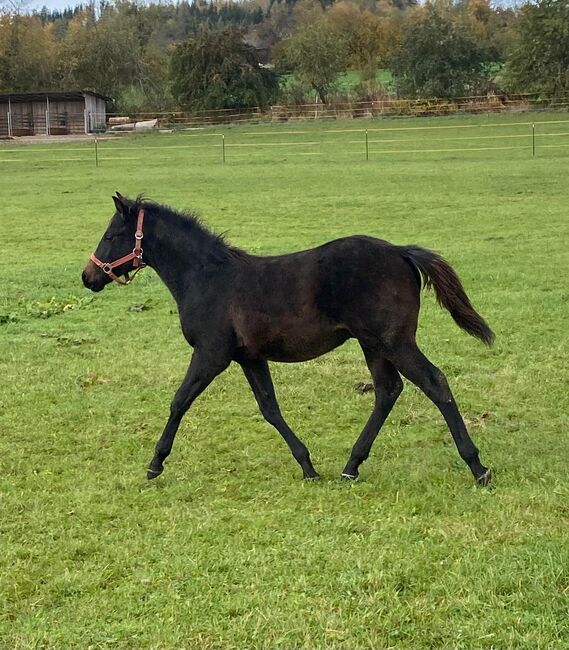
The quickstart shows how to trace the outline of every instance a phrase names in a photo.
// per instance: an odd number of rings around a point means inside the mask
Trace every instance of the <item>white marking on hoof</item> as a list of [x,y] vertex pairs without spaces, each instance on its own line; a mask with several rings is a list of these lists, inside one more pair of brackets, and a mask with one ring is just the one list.
[[346,473],[342,473],[341,476],[344,478],[352,480],[355,480],[359,477],[356,475],[351,475]]

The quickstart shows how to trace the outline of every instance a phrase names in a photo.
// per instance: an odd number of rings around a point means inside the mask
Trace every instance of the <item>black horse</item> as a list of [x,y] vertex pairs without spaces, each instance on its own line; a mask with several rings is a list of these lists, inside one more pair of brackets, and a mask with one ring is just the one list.
[[459,452],[480,485],[487,485],[492,472],[480,463],[478,448],[472,442],[443,373],[422,354],[415,339],[420,304],[421,285],[434,288],[438,302],[448,310],[459,327],[490,345],[495,336],[485,321],[473,308],[453,268],[438,254],[417,246],[398,246],[367,236],[348,236],[309,250],[284,255],[263,257],[251,255],[226,243],[222,237],[209,231],[194,214],[181,213],[144,199],[130,200],[118,194],[113,199],[117,210],[82,276],[85,287],[98,292],[114,279],[128,281],[128,271],[145,264],[152,267],[171,291],[178,307],[183,334],[194,350],[187,373],[171,404],[170,416],[159,440],[147,474],[149,480],[161,474],[182,417],[205,388],[234,360],[241,366],[265,419],[279,431],[308,479],[318,478],[307,449],[283,419],[274,391],[268,361],[299,362],[321,356],[351,338],[357,338],[374,381],[375,399],[373,410],[353,449],[342,476],[354,478],[403,388],[400,373],[419,387],[438,407],[446,421]]

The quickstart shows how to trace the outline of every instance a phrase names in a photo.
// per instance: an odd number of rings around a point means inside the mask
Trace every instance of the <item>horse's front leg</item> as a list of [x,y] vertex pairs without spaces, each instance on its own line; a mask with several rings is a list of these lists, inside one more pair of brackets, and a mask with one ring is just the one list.
[[205,390],[215,377],[225,370],[230,362],[230,356],[221,355],[218,350],[214,351],[196,347],[184,380],[175,395],[171,403],[170,416],[155,449],[155,453],[147,472],[147,479],[153,479],[160,475],[164,469],[163,464],[171,451],[176,433],[182,418],[197,397]]
[[256,360],[241,364],[245,375],[251,387],[262,414],[267,422],[274,426],[279,432],[289,447],[294,457],[301,467],[305,479],[317,479],[319,476],[312,464],[308,450],[302,441],[298,438],[285,421],[281,413],[276,397],[268,364],[266,360]]

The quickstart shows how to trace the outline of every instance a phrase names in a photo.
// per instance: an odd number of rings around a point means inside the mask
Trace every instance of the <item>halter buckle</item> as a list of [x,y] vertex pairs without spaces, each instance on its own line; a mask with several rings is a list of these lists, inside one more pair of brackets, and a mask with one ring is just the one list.
[[136,231],[135,235],[135,239],[137,240],[141,240],[143,239],[143,235],[142,231]]
[[109,263],[103,263],[101,267],[101,269],[104,273],[108,275],[109,274],[112,272],[112,269]]

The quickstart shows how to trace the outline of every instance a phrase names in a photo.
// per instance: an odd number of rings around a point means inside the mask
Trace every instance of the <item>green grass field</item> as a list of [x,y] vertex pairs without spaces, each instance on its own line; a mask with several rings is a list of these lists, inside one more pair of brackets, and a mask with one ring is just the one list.
[[[227,162],[222,164],[221,136],[201,133],[141,137],[99,144],[100,166],[95,168],[92,144],[0,146],[0,459],[0,649],[208,649],[555,648],[569,648],[569,404],[567,375],[569,286],[568,166],[569,116],[541,114],[406,122],[402,120],[242,127],[224,130]],[[179,329],[173,301],[150,268],[130,287],[111,286],[95,296],[83,289],[79,274],[113,212],[111,197],[115,190],[195,210],[233,243],[261,255],[306,248],[346,234],[367,233],[399,243],[416,243],[441,251],[455,267],[475,305],[497,332],[496,346],[489,350],[459,330],[430,294],[425,294],[418,340],[426,353],[446,374],[484,461],[495,470],[495,489],[477,489],[435,407],[411,384],[406,387],[355,484],[340,482],[339,474],[372,407],[371,394],[358,395],[353,384],[369,377],[355,342],[306,364],[272,365],[284,416],[309,447],[322,480],[307,484],[278,434],[263,421],[239,368],[231,366],[197,402],[183,422],[163,477],[147,483],[144,473],[191,354]],[[548,122],[536,125],[536,156],[532,157],[531,125],[532,119]],[[368,128],[369,162],[365,150],[364,128]]]
[[[347,94],[351,94],[354,90],[362,81],[363,73],[358,70],[348,70],[339,74],[336,82],[337,90],[342,93]],[[390,89],[393,83],[393,77],[390,70],[385,68],[378,68],[375,75],[376,81],[386,89]],[[289,87],[295,79],[294,75],[285,75],[281,78],[285,88]],[[309,89],[308,94],[310,101],[316,101],[316,92]]]

